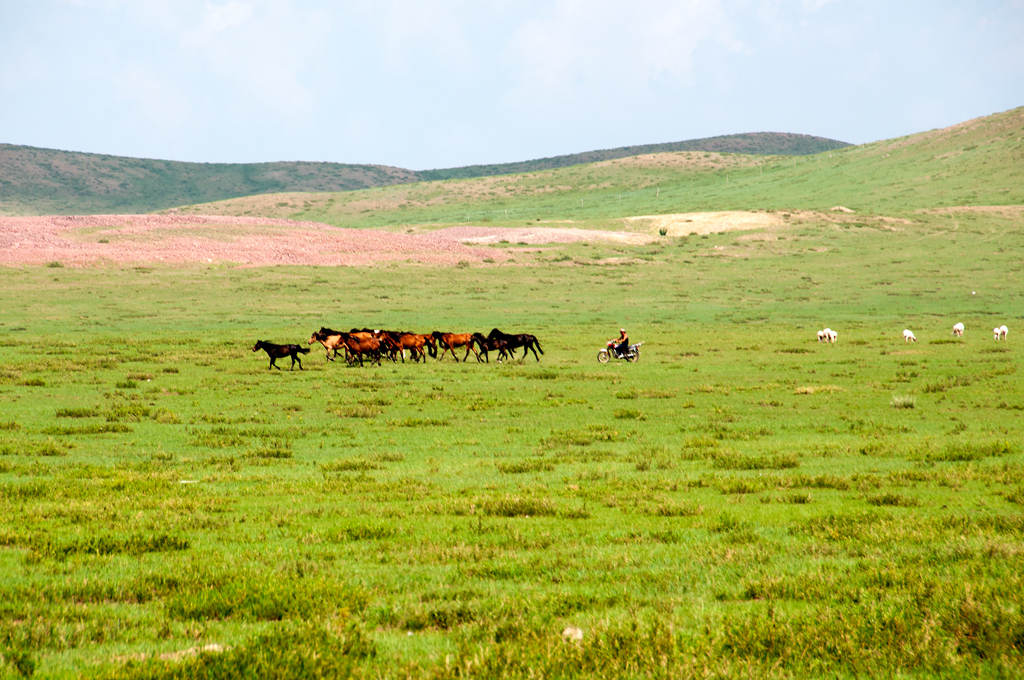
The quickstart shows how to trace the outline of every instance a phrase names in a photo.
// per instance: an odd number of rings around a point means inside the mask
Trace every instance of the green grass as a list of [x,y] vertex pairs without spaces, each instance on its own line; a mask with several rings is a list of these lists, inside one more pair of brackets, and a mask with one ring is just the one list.
[[[0,269],[0,571],[2,672],[50,677],[186,677],[201,673],[365,674],[389,676],[599,675],[784,674],[888,674],[911,667],[916,675],[1016,673],[1021,664],[1024,457],[1019,354],[1012,340],[996,344],[986,329],[1024,318],[1019,248],[995,245],[992,233],[1020,233],[996,213],[951,232],[939,217],[925,216],[894,233],[806,222],[793,240],[739,242],[735,234],[668,241],[655,247],[565,246],[574,263],[593,250],[619,256],[621,264],[583,266],[541,261],[528,267],[229,268],[77,269]],[[253,338],[302,343],[320,325],[487,330],[494,326],[536,333],[546,351],[541,362],[388,364],[360,369],[313,358],[302,372],[269,372]],[[595,353],[621,324],[646,345],[640,363],[598,365]],[[824,325],[841,330],[840,343],[821,346],[814,335]],[[961,343],[940,343],[956,320],[968,325]],[[581,642],[563,642],[566,625],[584,630]],[[912,327],[922,342],[907,346],[899,333]]]
[[[1020,211],[914,212],[917,202],[941,205],[941,187],[970,182],[982,198],[1017,169],[992,159],[993,181],[980,181],[966,156],[956,172],[900,207],[901,221],[838,222],[806,213],[769,240],[758,233],[719,234],[636,247],[594,243],[545,247],[525,266],[318,268],[284,267],[0,268],[0,676],[80,677],[414,677],[965,676],[1020,677],[1024,632],[1024,394],[1017,334],[997,343],[987,329],[1024,320]],[[268,371],[264,355],[250,352],[255,338],[302,343],[320,326],[486,331],[494,326],[537,334],[545,351],[541,362],[388,364],[358,368],[310,355],[304,372]],[[801,199],[794,169],[776,168],[778,201],[832,202],[827,193],[855,190],[883,207],[895,200],[892,186],[871,188],[865,147],[849,160],[863,185],[821,184],[822,196]],[[639,363],[598,365],[596,352],[621,325],[646,345]],[[902,148],[909,150],[971,141],[922,137]],[[891,164],[891,185],[910,180],[912,164]],[[837,344],[817,344],[815,332],[826,325],[841,332]],[[957,320],[968,327],[962,340],[944,343]],[[913,328],[920,342],[904,344],[902,329]]]

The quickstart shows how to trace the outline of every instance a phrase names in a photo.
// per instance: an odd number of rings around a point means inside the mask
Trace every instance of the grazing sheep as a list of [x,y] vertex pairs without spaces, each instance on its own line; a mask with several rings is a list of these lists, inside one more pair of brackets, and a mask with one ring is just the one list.
[[826,335],[826,339],[831,343],[835,343],[838,337],[838,333],[828,328],[827,327],[824,331]]
[[997,327],[993,329],[994,338],[995,340],[999,340],[1001,336],[1001,328]]
[[910,341],[916,342],[916,337],[912,331],[908,329],[903,330],[903,335],[905,342],[912,342]]
[[1006,339],[1008,333],[1008,329],[1006,325],[1001,325],[998,330],[1001,337],[1001,339]]
[[824,341],[826,338],[826,332],[825,330],[821,330],[817,332],[817,338],[819,343]]
[[965,328],[963,323],[956,323],[953,327],[952,334],[958,337],[962,337]]

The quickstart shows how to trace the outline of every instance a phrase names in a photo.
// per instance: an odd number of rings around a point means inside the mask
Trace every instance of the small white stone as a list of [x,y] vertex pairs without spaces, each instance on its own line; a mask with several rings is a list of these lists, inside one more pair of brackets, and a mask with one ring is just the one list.
[[582,640],[584,635],[583,631],[579,628],[572,626],[568,626],[563,630],[562,635],[564,639],[578,642]]

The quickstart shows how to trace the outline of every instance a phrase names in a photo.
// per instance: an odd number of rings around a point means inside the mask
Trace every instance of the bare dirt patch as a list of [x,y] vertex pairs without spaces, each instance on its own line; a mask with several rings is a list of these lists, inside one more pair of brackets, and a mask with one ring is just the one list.
[[551,228],[528,228],[456,227],[412,234],[339,228],[315,222],[300,222],[280,219],[197,215],[98,215],[88,216],[0,217],[0,264],[7,265],[59,263],[65,266],[92,266],[140,262],[173,264],[227,262],[250,266],[289,265],[364,266],[395,261],[442,265],[507,261],[511,256],[502,250],[485,246],[503,241],[532,244],[603,240],[625,243],[645,243],[653,238],[643,234]]
[[1016,219],[1024,218],[1024,205],[1006,205],[1002,206],[956,206],[933,209],[925,209],[916,211],[923,214],[954,214],[968,212],[1002,216],[1007,218]]
[[626,223],[636,228],[652,232],[658,232],[662,229],[668,230],[666,235],[676,237],[691,234],[701,235],[731,231],[777,228],[785,226],[787,223],[780,213],[725,211],[630,217],[625,219]]

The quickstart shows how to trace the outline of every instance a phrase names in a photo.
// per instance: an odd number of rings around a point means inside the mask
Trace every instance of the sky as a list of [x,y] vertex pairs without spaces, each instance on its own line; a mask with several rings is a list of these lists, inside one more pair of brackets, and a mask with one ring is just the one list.
[[0,0],[0,142],[133,157],[199,162],[320,161],[392,165],[416,170],[519,161],[586,151],[759,131],[812,134],[857,144],[926,131],[1024,105],[1024,0],[551,0],[361,0]]

